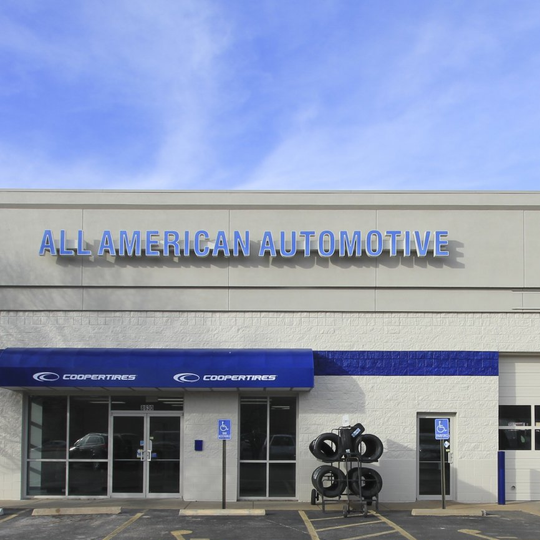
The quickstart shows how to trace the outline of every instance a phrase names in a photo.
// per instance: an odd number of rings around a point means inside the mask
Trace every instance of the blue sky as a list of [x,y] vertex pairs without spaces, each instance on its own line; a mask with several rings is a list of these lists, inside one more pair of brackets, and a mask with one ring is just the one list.
[[1,0],[0,5],[0,188],[91,189],[287,189],[400,190],[407,189],[540,190],[540,2],[536,0],[215,0]]

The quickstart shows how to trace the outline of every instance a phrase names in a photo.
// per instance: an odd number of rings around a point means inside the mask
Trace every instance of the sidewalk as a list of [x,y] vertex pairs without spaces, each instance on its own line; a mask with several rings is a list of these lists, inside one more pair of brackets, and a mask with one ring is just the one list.
[[[41,508],[91,508],[118,507],[133,509],[169,509],[173,510],[188,509],[221,509],[221,502],[193,502],[174,499],[143,499],[127,498],[119,499],[115,498],[91,499],[43,499],[12,500],[0,501],[0,508],[36,509]],[[498,513],[506,511],[521,511],[540,516],[540,501],[520,502],[510,502],[505,505],[478,503],[469,504],[450,501],[447,504],[447,509],[452,512],[460,510],[466,512],[473,510],[484,510],[489,513]],[[227,502],[226,509],[263,509],[269,511],[295,510],[311,511],[320,509],[320,505],[314,506],[310,504],[293,501],[249,501]],[[379,512],[410,511],[417,509],[441,509],[441,501],[417,501],[408,503],[391,503],[379,502]],[[341,511],[343,504],[328,504],[327,511]]]

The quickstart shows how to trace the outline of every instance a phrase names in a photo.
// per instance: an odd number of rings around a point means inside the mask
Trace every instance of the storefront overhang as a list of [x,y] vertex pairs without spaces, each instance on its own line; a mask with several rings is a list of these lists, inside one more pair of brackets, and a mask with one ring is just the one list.
[[313,351],[305,349],[133,349],[54,348],[9,348],[0,352],[0,387],[22,390],[47,389],[161,389],[204,390],[265,389],[310,390],[314,384],[314,372]]

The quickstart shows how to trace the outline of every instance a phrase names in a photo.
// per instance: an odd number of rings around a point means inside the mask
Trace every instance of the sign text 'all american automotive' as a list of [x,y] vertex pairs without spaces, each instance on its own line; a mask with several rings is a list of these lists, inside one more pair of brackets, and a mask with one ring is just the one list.
[[222,230],[211,232],[203,230],[181,232],[173,230],[121,230],[117,231],[105,230],[89,242],[83,230],[78,230],[74,236],[69,236],[66,230],[61,228],[56,235],[50,228],[43,232],[39,255],[97,257],[109,256],[116,257],[226,257],[293,257],[297,255],[308,257],[316,254],[321,257],[377,257],[386,252],[389,256],[426,257],[429,253],[434,257],[448,257],[448,230],[381,230],[375,229],[365,232],[358,230],[349,231],[315,230],[284,231],[274,232],[266,230],[254,240],[250,232],[234,230],[231,235]]

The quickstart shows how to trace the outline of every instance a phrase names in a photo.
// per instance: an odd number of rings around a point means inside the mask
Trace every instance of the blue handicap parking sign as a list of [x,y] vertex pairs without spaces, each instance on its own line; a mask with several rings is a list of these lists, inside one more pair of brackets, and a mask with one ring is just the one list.
[[435,440],[446,440],[450,438],[449,422],[449,418],[435,418]]
[[230,440],[231,438],[231,420],[229,419],[219,419],[218,422],[218,440]]

